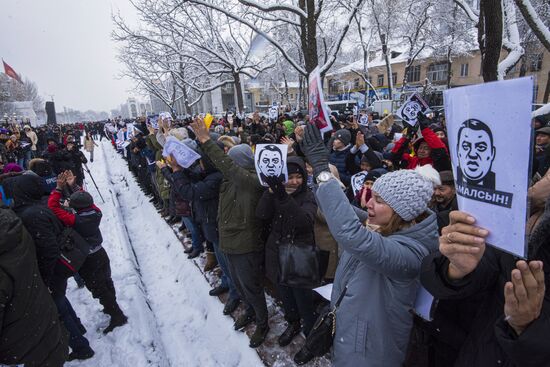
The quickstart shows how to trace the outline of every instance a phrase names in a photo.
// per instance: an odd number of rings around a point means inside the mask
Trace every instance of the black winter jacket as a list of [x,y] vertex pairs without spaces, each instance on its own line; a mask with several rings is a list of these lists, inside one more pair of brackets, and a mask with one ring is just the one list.
[[62,366],[68,353],[68,348],[66,332],[60,323],[56,307],[50,295],[39,274],[33,240],[23,226],[21,220],[9,209],[0,209],[0,364],[25,364],[25,366]]
[[288,157],[288,163],[295,163],[300,165],[304,179],[302,185],[297,191],[290,195],[288,195],[281,201],[268,191],[264,192],[258,204],[256,211],[256,216],[262,220],[270,222],[270,229],[265,249],[265,265],[266,275],[269,280],[275,284],[279,283],[279,262],[278,247],[281,243],[293,240],[298,245],[315,245],[314,228],[314,222],[317,211],[317,204],[313,194],[307,186],[307,174],[302,160],[297,157]]
[[[182,170],[176,172],[171,175],[171,183],[172,187],[178,194],[182,198],[189,201],[191,205],[193,217],[196,223],[201,223],[217,225],[217,220],[219,197],[220,186],[224,176],[218,171],[212,171],[199,177],[196,175],[190,175],[188,170]],[[168,169],[164,167],[163,171]]]
[[41,178],[33,174],[25,174],[17,177],[10,178],[4,181],[4,186],[8,196],[14,199],[14,205],[13,209],[20,218],[34,241],[36,249],[36,253],[39,269],[45,284],[49,287],[51,278],[53,274],[60,255],[60,248],[58,243],[58,239],[63,230],[63,225],[49,208],[41,201],[43,192]]

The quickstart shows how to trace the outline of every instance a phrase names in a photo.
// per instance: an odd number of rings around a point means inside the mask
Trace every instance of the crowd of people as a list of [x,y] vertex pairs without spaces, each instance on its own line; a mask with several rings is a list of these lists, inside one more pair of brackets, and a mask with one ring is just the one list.
[[[86,158],[80,150],[81,135],[91,161],[96,142],[105,136],[124,157],[143,191],[163,217],[191,237],[191,246],[185,251],[190,259],[206,254],[205,272],[219,267],[220,281],[208,293],[213,296],[229,293],[222,313],[232,316],[240,306],[243,310],[233,323],[236,331],[254,324],[249,347],[260,347],[270,332],[266,290],[280,302],[287,325],[276,341],[284,348],[301,332],[307,338],[316,331],[316,318],[336,306],[331,361],[334,366],[518,366],[550,366],[550,353],[546,345],[550,330],[550,202],[550,126],[542,119],[533,120],[535,140],[532,164],[528,229],[529,252],[526,261],[484,243],[489,231],[476,226],[476,213],[459,212],[444,117],[419,114],[417,127],[399,125],[391,114],[378,121],[373,115],[331,114],[332,132],[323,134],[302,114],[284,114],[275,122],[256,113],[246,118],[215,118],[209,123],[202,116],[180,120],[165,116],[128,122],[120,119],[63,128],[53,126],[37,129],[8,127],[1,131],[3,173],[1,177],[2,201],[12,209],[2,209],[0,266],[2,305],[0,363],[34,366],[61,366],[67,354],[66,329],[69,334],[70,360],[93,357],[83,327],[65,295],[67,279],[75,275],[101,303],[112,321],[105,333],[125,324],[127,320],[117,303],[106,251],[101,247],[100,212],[90,195],[81,189]],[[284,175],[264,177],[264,186],[256,173],[254,153],[260,144],[286,144],[288,179]],[[68,227],[89,245],[89,252],[79,269],[71,269],[64,264],[61,237],[66,241]],[[162,156],[165,144],[174,138],[200,156],[192,165],[183,168],[173,155]],[[431,321],[420,317],[413,308],[421,286],[435,297]],[[288,264],[286,253],[291,246],[310,249],[311,257],[298,264]],[[299,366],[316,357],[307,342],[293,358]],[[327,305],[312,289],[328,282],[333,284],[331,301]],[[18,342],[30,325],[43,325],[23,343]],[[318,274],[304,274],[303,269],[313,266]],[[36,311],[21,312],[20,302],[28,302],[27,309]],[[28,266],[12,266],[14,258]]]

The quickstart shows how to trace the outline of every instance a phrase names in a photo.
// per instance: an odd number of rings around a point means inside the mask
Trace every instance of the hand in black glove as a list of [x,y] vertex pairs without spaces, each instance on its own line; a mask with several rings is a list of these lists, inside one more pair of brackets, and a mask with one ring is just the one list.
[[264,180],[269,186],[270,189],[277,199],[282,200],[286,198],[287,194],[284,186],[282,177],[269,176],[264,179]]
[[419,124],[418,124],[414,126],[407,126],[407,131],[405,135],[405,137],[409,140],[414,140],[417,134],[417,132]]
[[426,128],[431,124],[431,120],[426,117],[424,113],[420,112],[418,112],[417,115],[418,124],[420,128],[420,130],[422,130]]
[[305,155],[309,164],[312,165],[314,177],[317,177],[320,172],[329,171],[329,152],[324,143],[319,130],[315,125],[310,124],[305,127],[303,140],[300,143],[301,150]]

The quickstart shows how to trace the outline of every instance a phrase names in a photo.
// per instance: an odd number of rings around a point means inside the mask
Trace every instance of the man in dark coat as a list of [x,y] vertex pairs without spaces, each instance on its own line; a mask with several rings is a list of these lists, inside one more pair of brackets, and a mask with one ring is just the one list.
[[[86,240],[90,247],[90,252],[79,270],[79,274],[84,281],[87,288],[103,307],[103,312],[111,317],[110,323],[103,333],[107,334],[115,328],[127,324],[127,318],[117,303],[115,290],[111,275],[110,261],[108,255],[102,246],[103,238],[99,227],[102,216],[100,209],[94,205],[92,196],[75,185],[75,176],[67,172],[58,176],[56,189],[51,192],[48,202],[48,207],[65,226],[71,227]],[[60,203],[63,191],[68,191],[72,194],[67,198],[70,206],[74,212],[63,209]]]
[[39,366],[62,367],[68,354],[67,333],[59,320],[56,307],[47,288],[40,277],[33,240],[24,227],[21,221],[11,210],[0,208],[0,364],[23,364],[27,367]]
[[79,149],[73,137],[72,141],[69,141],[71,137],[69,137],[67,143],[66,152],[72,164],[72,168],[70,169],[76,177],[76,181],[79,186],[83,185],[84,176],[84,172],[82,166],[82,165],[87,163],[87,159],[83,153]]
[[249,145],[240,144],[230,149],[226,156],[223,151],[211,138],[203,121],[199,121],[191,125],[201,145],[201,149],[223,175],[220,192],[218,223],[221,251],[226,255],[229,272],[241,296],[247,307],[245,314],[236,321],[234,326],[236,330],[242,329],[252,322],[256,320],[256,329],[251,338],[249,346],[255,348],[262,344],[269,330],[267,305],[262,282],[263,242],[261,237],[262,223],[255,215],[255,209],[264,189],[261,185],[255,172],[253,154]]
[[53,299],[57,307],[60,317],[70,334],[69,345],[72,350],[67,360],[78,359],[88,359],[94,355],[94,351],[90,348],[88,340],[83,336],[85,329],[76,315],[69,301],[65,296],[67,284],[67,278],[74,274],[59,261],[61,252],[58,240],[63,230],[63,225],[49,208],[41,201],[43,194],[42,179],[33,172],[5,180],[4,185],[8,197],[13,198],[14,204],[13,209],[22,221],[35,243],[38,265],[43,281],[50,290]]

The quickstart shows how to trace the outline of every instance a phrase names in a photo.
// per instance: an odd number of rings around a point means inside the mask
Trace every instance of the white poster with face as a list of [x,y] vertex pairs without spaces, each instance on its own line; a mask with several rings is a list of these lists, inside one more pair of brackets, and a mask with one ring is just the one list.
[[278,107],[276,106],[272,106],[269,111],[269,119],[273,121],[276,121],[278,118]]
[[288,182],[287,159],[287,152],[288,146],[284,144],[257,144],[255,152],[255,165],[257,174],[260,181],[263,186],[268,186],[264,179],[267,177],[275,177],[283,180],[283,182]]
[[360,191],[362,187],[366,177],[368,173],[367,171],[361,171],[351,177],[351,186],[353,191],[354,197]]
[[176,160],[179,166],[184,168],[188,168],[196,161],[202,157],[199,154],[182,142],[173,136],[169,136],[166,140],[163,151],[162,155],[165,157],[172,155]]
[[490,233],[487,239],[487,243],[513,254],[523,257],[527,256],[526,245],[527,192],[528,187],[531,145],[531,106],[533,94],[533,77],[528,77],[445,90],[444,97],[449,142],[459,209],[468,213],[476,218],[476,225],[487,229]]
[[405,123],[411,126],[416,126],[417,122],[418,122],[417,117],[418,112],[426,113],[426,111],[430,109],[428,105],[417,92],[409,97],[405,103],[400,107],[396,113]]

